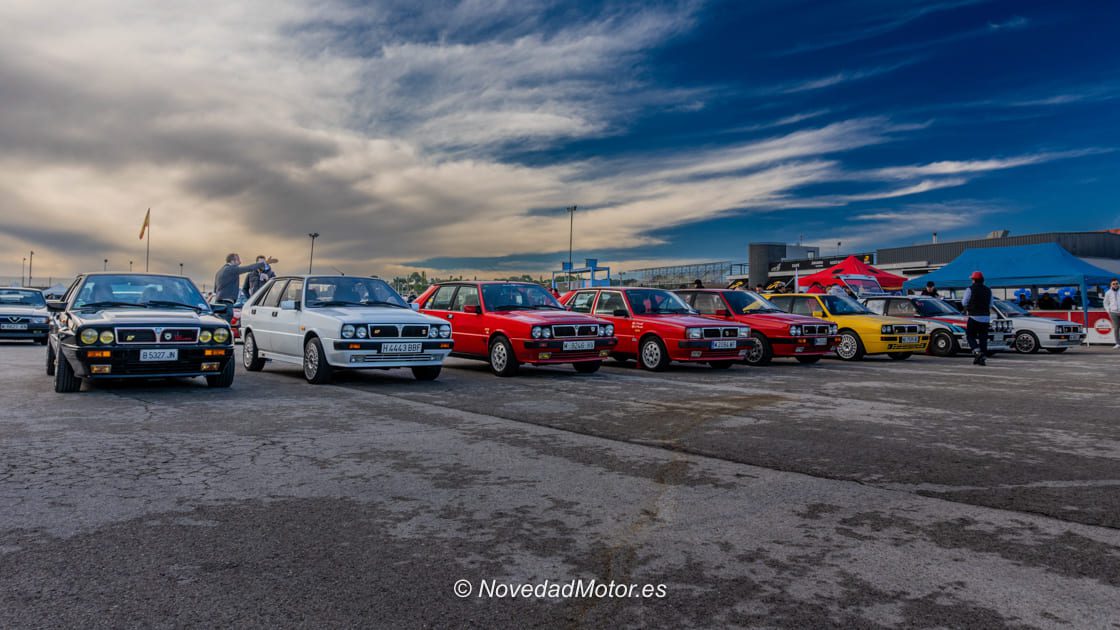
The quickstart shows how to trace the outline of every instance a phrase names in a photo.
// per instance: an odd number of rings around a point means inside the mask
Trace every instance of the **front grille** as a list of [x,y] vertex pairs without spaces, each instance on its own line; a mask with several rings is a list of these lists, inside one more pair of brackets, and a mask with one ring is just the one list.
[[398,327],[394,325],[369,325],[368,328],[369,338],[396,338],[400,336],[400,332]]
[[917,325],[894,325],[893,330],[895,334],[918,334],[921,328]]
[[703,328],[703,338],[734,338],[739,336],[738,328]]
[[425,325],[406,325],[402,327],[401,337],[408,338],[427,338],[429,335],[429,326]]
[[807,336],[818,335],[829,335],[829,326],[823,325],[809,324],[811,325],[802,325],[802,334]]
[[30,319],[28,317],[18,316],[10,316],[0,315],[0,323],[30,323]]
[[557,338],[586,337],[593,337],[598,336],[599,329],[598,325],[561,325],[552,327],[553,337]]
[[118,344],[133,344],[196,343],[198,338],[199,329],[195,328],[118,328],[114,331]]
[[1074,326],[1067,325],[1063,325],[1058,327],[1060,333],[1076,333],[1080,332],[1080,326],[1072,325]]

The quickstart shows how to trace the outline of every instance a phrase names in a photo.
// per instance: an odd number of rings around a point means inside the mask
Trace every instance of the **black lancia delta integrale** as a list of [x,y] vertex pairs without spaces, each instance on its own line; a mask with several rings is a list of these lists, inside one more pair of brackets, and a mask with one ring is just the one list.
[[204,376],[209,387],[229,387],[234,380],[233,339],[229,324],[214,314],[224,312],[225,305],[208,305],[192,281],[182,276],[140,273],[89,273],[78,277],[61,300],[47,303],[52,313],[46,367],[47,374],[55,376],[55,390],[60,393],[80,391],[82,379],[162,378]]
[[0,288],[0,341],[11,340],[29,340],[43,345],[47,342],[49,316],[45,300],[40,290],[20,288]]

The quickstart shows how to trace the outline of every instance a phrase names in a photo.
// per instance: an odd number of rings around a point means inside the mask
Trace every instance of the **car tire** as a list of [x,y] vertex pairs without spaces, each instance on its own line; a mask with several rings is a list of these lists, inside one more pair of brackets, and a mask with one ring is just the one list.
[[599,371],[602,365],[602,361],[584,361],[582,362],[573,363],[573,367],[577,373],[584,374],[591,374]]
[[81,390],[82,379],[76,376],[72,367],[62,354],[60,348],[55,359],[55,391],[58,393],[73,393]]
[[835,350],[836,355],[842,360],[851,361],[861,360],[865,354],[865,350],[858,334],[851,330],[841,330],[839,334],[841,339]]
[[898,361],[910,359],[914,354],[910,352],[891,352],[887,354],[890,359]]
[[520,364],[516,357],[511,343],[505,336],[498,336],[492,341],[489,351],[490,366],[493,373],[500,377],[511,377],[516,375],[519,370]]
[[822,358],[819,354],[814,356],[797,356],[796,359],[799,363],[806,364],[814,364],[819,362]]
[[1055,348],[1044,348],[1049,353],[1056,354],[1060,354],[1065,352],[1069,348],[1063,347],[1059,347]]
[[243,349],[243,364],[246,370],[251,371],[261,371],[265,364],[266,360],[260,357],[258,349],[256,345],[254,336],[252,332],[247,332],[244,336]]
[[752,366],[763,366],[769,364],[773,358],[773,351],[772,346],[766,337],[760,333],[751,333],[756,342],[752,349],[748,351],[745,360],[746,363]]
[[645,338],[640,342],[638,362],[641,367],[648,370],[658,372],[666,370],[671,361],[664,343],[657,336],[650,336]]
[[56,359],[53,348],[48,344],[46,355],[45,369],[47,376],[54,376],[56,369]]
[[437,365],[435,366],[416,366],[411,368],[411,370],[415,379],[421,381],[432,381],[438,378],[442,370],[442,366]]
[[932,337],[929,346],[929,350],[930,354],[940,357],[949,357],[953,356],[957,353],[956,342],[952,335],[942,331],[938,331]]
[[709,366],[713,369],[720,369],[718,370],[728,369],[732,367],[735,361],[725,360],[720,361],[710,361]]
[[205,377],[207,386],[211,388],[228,388],[232,386],[235,378],[235,361],[231,359],[225,363],[227,364],[219,374]]
[[1014,342],[1015,349],[1018,353],[1025,354],[1033,354],[1038,352],[1040,343],[1037,336],[1032,331],[1022,331],[1016,334]]
[[327,384],[331,382],[333,375],[333,371],[327,360],[321,341],[318,337],[312,337],[305,342],[304,350],[303,369],[306,380],[312,384]]

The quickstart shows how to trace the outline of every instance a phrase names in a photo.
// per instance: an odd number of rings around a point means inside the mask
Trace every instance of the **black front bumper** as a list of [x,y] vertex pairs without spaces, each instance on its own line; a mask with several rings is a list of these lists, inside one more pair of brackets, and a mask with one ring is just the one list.
[[[174,345],[161,345],[127,346],[96,346],[83,347],[63,346],[63,355],[73,368],[77,377],[92,379],[156,378],[212,376],[220,374],[234,358],[233,345],[200,345],[196,344]],[[141,349],[160,350],[178,350],[178,359],[173,361],[140,361]],[[110,367],[108,373],[94,373],[92,366],[106,366]],[[217,369],[203,371],[202,363],[218,363]],[[110,353],[109,357],[89,356],[91,352],[106,352]],[[225,352],[220,355],[216,354],[217,350]]]

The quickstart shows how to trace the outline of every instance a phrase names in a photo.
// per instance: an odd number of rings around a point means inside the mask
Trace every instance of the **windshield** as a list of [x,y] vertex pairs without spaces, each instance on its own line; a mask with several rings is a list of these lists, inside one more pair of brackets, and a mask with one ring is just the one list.
[[209,311],[209,306],[192,281],[184,277],[134,274],[136,275],[98,275],[88,276],[84,281],[75,298],[73,308],[110,308],[114,307],[131,308],[184,308],[201,311]]
[[737,314],[743,314],[769,312],[781,312],[781,309],[757,293],[749,291],[729,291],[724,293],[725,298],[731,307],[733,312]]
[[880,284],[874,278],[861,278],[846,276],[842,277],[843,281],[859,295],[876,294],[882,294],[884,292]]
[[846,296],[820,295],[819,297],[823,302],[829,312],[833,315],[869,314],[872,312],[854,300]]
[[486,308],[492,311],[528,309],[565,310],[549,292],[539,285],[523,283],[505,283],[501,284],[482,284],[483,300]]
[[695,312],[676,295],[666,290],[652,289],[633,289],[626,291],[634,315],[655,314],[689,314]]
[[1013,303],[1005,300],[995,300],[994,302],[1000,312],[1010,318],[1017,317],[1029,317],[1030,313]]
[[409,309],[407,302],[389,285],[381,279],[362,277],[336,276],[338,277],[311,277],[307,279],[305,291],[305,306],[310,307],[351,306],[395,306]]
[[39,291],[29,290],[7,289],[0,289],[0,306],[18,306],[45,307],[46,303],[42,295]]
[[932,317],[950,315],[959,315],[960,313],[950,305],[938,299],[919,299],[917,300],[912,300],[919,315],[926,317]]

